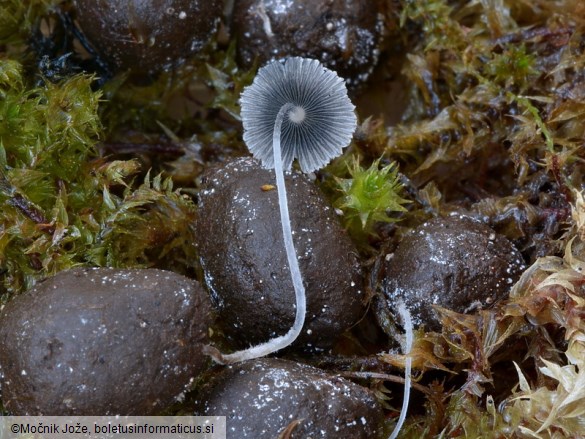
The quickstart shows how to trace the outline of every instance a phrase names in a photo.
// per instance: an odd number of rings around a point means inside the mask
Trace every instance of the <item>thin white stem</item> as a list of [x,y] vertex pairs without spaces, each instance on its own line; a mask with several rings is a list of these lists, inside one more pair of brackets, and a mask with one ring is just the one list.
[[397,423],[389,439],[395,439],[398,435],[405,421],[410,397],[411,383],[411,375],[412,359],[410,355],[412,350],[413,340],[413,325],[411,316],[404,302],[400,301],[398,304],[398,312],[402,318],[405,331],[405,341],[402,348],[404,356],[407,356],[405,363],[405,377],[403,403],[400,415]]
[[275,121],[273,133],[273,147],[274,163],[283,237],[286,254],[296,299],[296,311],[294,324],[287,333],[256,346],[230,354],[222,354],[215,348],[208,346],[203,352],[213,357],[217,363],[228,364],[265,356],[282,349],[293,343],[300,334],[304,324],[306,312],[306,295],[293,241],[284,176],[282,161],[281,142],[281,128],[285,115],[296,106],[292,104],[286,104],[281,107]]

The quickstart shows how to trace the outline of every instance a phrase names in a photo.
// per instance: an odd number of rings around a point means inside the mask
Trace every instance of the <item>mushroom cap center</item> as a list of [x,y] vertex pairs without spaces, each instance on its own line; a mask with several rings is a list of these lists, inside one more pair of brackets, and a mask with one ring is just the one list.
[[289,120],[294,123],[298,124],[303,122],[306,116],[306,112],[303,108],[299,106],[294,106],[296,107],[292,108],[288,114]]

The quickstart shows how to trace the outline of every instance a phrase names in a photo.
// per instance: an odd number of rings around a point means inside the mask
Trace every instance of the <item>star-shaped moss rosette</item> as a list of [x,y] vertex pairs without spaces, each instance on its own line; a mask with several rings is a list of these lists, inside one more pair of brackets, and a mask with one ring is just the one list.
[[345,224],[352,235],[359,236],[366,234],[373,234],[374,225],[379,222],[393,222],[397,219],[389,215],[389,213],[407,211],[403,205],[410,202],[399,195],[403,186],[399,179],[398,170],[396,163],[391,163],[380,168],[380,160],[375,160],[369,168],[365,169],[359,164],[359,159],[355,158],[348,166],[349,173],[351,178],[343,179],[336,179],[338,187],[342,194],[335,205],[344,211]]

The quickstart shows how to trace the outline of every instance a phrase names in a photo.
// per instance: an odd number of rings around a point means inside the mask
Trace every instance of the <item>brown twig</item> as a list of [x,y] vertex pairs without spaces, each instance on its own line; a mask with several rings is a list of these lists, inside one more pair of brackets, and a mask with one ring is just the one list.
[[42,228],[50,233],[52,233],[51,229],[55,229],[49,225],[47,220],[43,213],[38,209],[28,200],[23,196],[19,194],[13,194],[10,199],[6,200],[8,204],[16,208],[28,218],[40,226],[44,226]]

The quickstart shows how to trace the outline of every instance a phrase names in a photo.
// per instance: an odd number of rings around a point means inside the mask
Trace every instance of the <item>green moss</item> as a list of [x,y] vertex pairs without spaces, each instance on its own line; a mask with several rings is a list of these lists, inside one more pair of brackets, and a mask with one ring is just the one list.
[[506,86],[514,86],[524,91],[530,84],[530,80],[538,76],[538,73],[535,68],[536,64],[536,57],[532,54],[528,53],[524,44],[519,45],[511,45],[507,47],[503,53],[494,53],[492,59],[487,62],[486,69],[486,73],[495,81]]
[[345,179],[337,178],[338,189],[342,194],[335,204],[339,208],[343,211],[344,225],[357,242],[364,242],[364,237],[375,234],[375,225],[380,222],[392,222],[398,219],[391,214],[407,211],[402,205],[409,202],[400,196],[402,185],[399,179],[397,165],[392,163],[380,168],[380,160],[376,160],[366,169],[360,166],[359,159],[355,158],[348,167],[350,178]]
[[17,46],[26,45],[30,36],[30,31],[47,12],[51,8],[62,0],[4,0],[0,5],[0,45],[8,45]]
[[446,48],[463,48],[466,44],[465,32],[463,27],[453,16],[454,9],[449,3],[442,0],[405,0],[401,2],[401,10],[400,23],[403,29],[408,25],[415,24],[417,29],[422,30],[424,37],[424,44],[425,50],[440,50]]
[[38,273],[54,273],[62,267],[62,260],[57,256],[65,254],[56,243],[70,185],[81,178],[85,163],[92,154],[95,140],[100,130],[100,124],[96,113],[100,95],[90,90],[91,77],[77,76],[58,85],[50,84],[44,87],[26,88],[20,65],[13,61],[0,61],[2,97],[0,101],[0,202],[3,208],[0,214],[0,266],[7,272],[3,275],[4,285],[7,291],[19,291],[30,286]]
[[142,185],[132,188],[132,180],[141,168],[136,161],[107,161],[98,157],[95,146],[102,130],[98,114],[101,92],[91,90],[93,77],[85,75],[77,75],[56,84],[47,83],[40,87],[26,88],[19,63],[0,60],[0,236],[0,276],[3,292],[15,293],[29,288],[36,280],[77,265],[90,265],[123,267],[146,266],[172,267],[179,272],[190,271],[193,259],[191,222],[193,218],[193,203],[174,188],[170,181],[147,177]]
[[88,260],[92,265],[116,267],[149,267],[153,266],[185,274],[193,274],[195,261],[194,232],[192,225],[194,221],[195,207],[190,198],[182,194],[180,190],[173,190],[173,182],[169,179],[163,180],[159,175],[153,179],[147,174],[144,183],[135,189],[127,187],[120,198],[104,188],[103,193],[103,212],[94,243],[84,251]]

